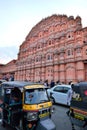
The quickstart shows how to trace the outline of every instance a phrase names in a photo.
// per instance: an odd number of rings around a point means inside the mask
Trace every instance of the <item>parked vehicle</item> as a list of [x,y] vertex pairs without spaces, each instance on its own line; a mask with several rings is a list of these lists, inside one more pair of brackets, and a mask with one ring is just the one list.
[[57,103],[65,105],[67,105],[67,93],[68,91],[71,87],[71,85],[61,84],[60,86],[59,84],[47,90],[48,94],[50,98],[53,103]]
[[[16,129],[18,130],[22,129],[20,130],[56,130],[56,129],[55,125],[51,119],[51,112],[52,104],[48,97],[47,92],[47,90],[43,84],[27,82],[17,81],[10,81],[2,83],[2,92],[4,89],[3,98],[3,103],[1,105],[3,112],[3,119],[2,117],[3,126],[6,127],[6,123],[7,124]],[[49,126],[47,125],[50,124]]]
[[6,80],[0,79],[0,101],[1,103],[2,95],[2,91],[1,84],[4,82],[6,82]]
[[4,82],[6,82],[6,80],[0,79],[0,84]]
[[87,126],[87,82],[79,82],[81,83],[73,84],[73,96],[71,101],[70,110],[70,114],[68,115],[70,118],[70,119],[72,126],[72,130],[74,129],[75,130],[74,125],[76,125],[80,127],[83,127]]

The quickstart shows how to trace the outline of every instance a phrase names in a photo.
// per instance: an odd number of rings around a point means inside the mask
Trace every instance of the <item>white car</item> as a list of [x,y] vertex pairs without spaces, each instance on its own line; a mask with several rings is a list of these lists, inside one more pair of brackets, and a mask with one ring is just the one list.
[[68,91],[71,87],[71,85],[61,84],[62,85],[57,85],[47,90],[48,94],[48,95],[53,103],[57,103],[65,105],[67,105],[67,95]]

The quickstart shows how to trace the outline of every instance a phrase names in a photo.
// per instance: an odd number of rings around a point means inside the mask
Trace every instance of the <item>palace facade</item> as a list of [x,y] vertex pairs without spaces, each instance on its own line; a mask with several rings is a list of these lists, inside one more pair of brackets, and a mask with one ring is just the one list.
[[33,27],[25,39],[25,41],[21,44],[19,49],[18,58],[16,62],[15,80],[22,80],[39,81],[43,81],[48,80],[49,83],[52,80],[56,81],[55,82],[59,80],[61,82],[67,83],[70,81],[78,82],[79,81],[87,81],[87,27],[83,28],[82,25],[81,21],[81,17],[78,16],[75,18],[72,16],[69,17],[65,15],[53,15],[51,16],[41,20],[40,22]]
[[7,76],[8,80],[10,76],[13,75],[15,80],[24,80],[35,81],[40,81],[44,82],[47,79],[49,83],[52,80],[61,82],[68,83],[71,81],[77,82],[80,81],[87,81],[87,27],[82,28],[81,17],[77,16],[75,19],[73,16],[68,17],[67,15],[53,15],[51,16],[46,18],[41,20],[41,21],[34,26],[26,37],[24,42],[20,45],[19,50],[18,56],[17,60],[13,60],[7,64],[5,65],[0,64],[0,78]]

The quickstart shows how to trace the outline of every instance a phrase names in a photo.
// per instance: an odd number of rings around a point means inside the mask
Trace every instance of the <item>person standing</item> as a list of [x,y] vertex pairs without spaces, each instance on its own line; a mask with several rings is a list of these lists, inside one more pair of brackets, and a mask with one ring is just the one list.
[[72,86],[71,84],[71,88],[68,90],[67,97],[67,105],[70,106],[71,101],[73,93]]
[[[70,106],[72,97],[73,95],[73,84],[71,84],[71,88],[68,90],[67,97],[67,105]],[[70,109],[66,112],[67,114],[68,116],[70,112]]]
[[52,80],[51,79],[50,88],[51,88],[55,86],[55,82]]
[[44,84],[47,88],[49,86],[48,81],[49,80],[45,80]]

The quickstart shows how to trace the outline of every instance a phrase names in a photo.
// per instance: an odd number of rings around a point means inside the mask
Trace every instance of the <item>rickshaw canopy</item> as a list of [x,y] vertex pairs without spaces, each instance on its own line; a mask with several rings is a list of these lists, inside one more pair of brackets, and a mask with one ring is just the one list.
[[9,89],[7,88],[13,89],[11,88],[18,87],[21,91],[22,93],[23,89],[23,88],[28,89],[29,89],[33,88],[31,89],[36,88],[46,88],[43,84],[39,83],[30,82],[24,81],[6,81],[8,82],[3,82],[1,85],[3,89]]

